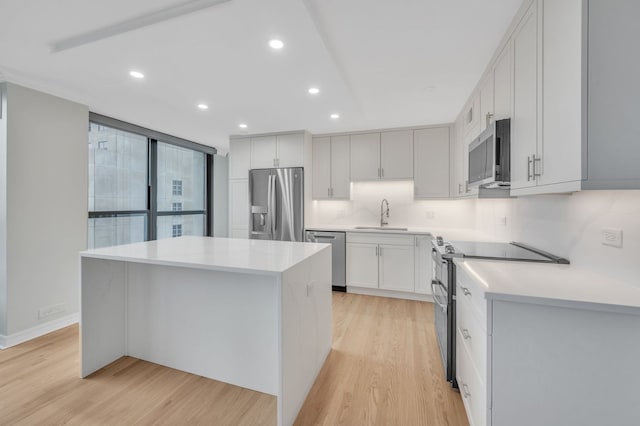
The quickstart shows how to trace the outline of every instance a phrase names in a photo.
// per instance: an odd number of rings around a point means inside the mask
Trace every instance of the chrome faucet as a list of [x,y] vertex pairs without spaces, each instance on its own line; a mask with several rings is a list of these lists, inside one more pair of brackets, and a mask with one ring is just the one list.
[[[385,213],[387,218],[389,218],[389,212],[390,214],[389,207],[389,203],[387,199],[383,199],[381,203],[380,212],[380,226],[383,227],[384,225],[388,225],[388,222],[384,221],[384,219]],[[386,202],[386,212],[384,209],[384,205]]]

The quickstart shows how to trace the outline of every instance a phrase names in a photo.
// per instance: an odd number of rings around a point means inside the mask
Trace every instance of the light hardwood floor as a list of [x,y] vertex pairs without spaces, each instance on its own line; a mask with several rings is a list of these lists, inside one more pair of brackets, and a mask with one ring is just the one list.
[[[276,402],[274,397],[127,357],[121,359],[84,380],[79,377],[78,327],[72,326],[0,352],[0,424],[74,424],[83,425],[112,424],[136,424],[275,425]],[[445,382],[434,333],[432,304],[426,303],[339,293],[334,293],[334,339],[333,348],[296,421],[296,425],[468,425],[459,394]]]

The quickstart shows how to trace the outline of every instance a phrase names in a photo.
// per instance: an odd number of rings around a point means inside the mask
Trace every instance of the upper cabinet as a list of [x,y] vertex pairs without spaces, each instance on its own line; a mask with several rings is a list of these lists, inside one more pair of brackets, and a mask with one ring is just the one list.
[[340,136],[322,137],[314,137],[312,143],[312,169],[313,173],[312,180],[312,199],[349,199],[350,195],[349,166],[349,136],[345,135]]
[[415,130],[413,135],[414,187],[414,198],[418,199],[431,198],[448,198],[450,194],[450,130],[447,126],[440,128],[431,128]]
[[291,133],[293,134],[273,135],[251,137],[251,169],[257,169],[279,167],[299,167],[303,166],[304,160],[304,133]]
[[407,179],[413,179],[413,130],[401,130],[399,131],[390,131],[379,133],[371,133],[354,135],[350,136],[351,153],[350,162],[350,175],[352,181],[390,180]]
[[350,176],[352,181],[363,181],[376,180],[380,179],[380,133],[370,133],[366,134],[350,135]]
[[380,156],[381,178],[390,180],[395,179],[412,179],[414,175],[413,148],[414,134],[414,130],[400,130],[398,131],[387,131],[381,133],[380,148]]
[[513,101],[513,64],[512,60],[513,56],[512,49],[514,48],[510,40],[503,49],[497,59],[493,70],[494,84],[493,92],[494,112],[494,120],[498,120],[512,117]]
[[248,173],[251,167],[251,145],[249,137],[245,137],[241,138],[230,139],[229,154],[229,167],[228,169],[229,179],[248,179]]
[[513,118],[511,122],[511,189],[518,189],[536,185],[536,172],[539,168],[540,157],[538,151],[543,152],[538,149],[538,89],[539,84],[538,59],[538,32],[536,3],[534,3],[525,14],[513,35],[514,63],[514,72],[513,76],[514,92]]

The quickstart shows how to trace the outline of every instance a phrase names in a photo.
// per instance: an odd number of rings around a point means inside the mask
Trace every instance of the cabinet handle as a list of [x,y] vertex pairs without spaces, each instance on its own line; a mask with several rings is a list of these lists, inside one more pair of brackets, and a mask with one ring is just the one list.
[[461,330],[461,334],[462,334],[464,339],[466,340],[471,339],[471,336],[467,328]]
[[330,193],[330,188],[327,188],[327,195],[329,198],[331,194]]
[[467,287],[463,287],[461,286],[462,291],[465,296],[472,296],[472,295],[468,288]]
[[384,177],[384,168],[381,168],[381,177]]
[[530,156],[527,156],[527,181],[529,181],[532,179],[531,170],[532,160]]
[[466,193],[470,192],[469,188],[469,184],[468,180],[465,180],[465,193]]
[[532,169],[533,173],[532,174],[532,178],[540,177],[541,175],[541,173],[536,173],[536,162],[539,162],[541,165],[541,157],[538,157],[534,154],[532,158]]
[[376,247],[376,255],[378,258],[379,254],[379,249],[377,245]]
[[486,117],[486,126],[487,128],[490,127],[491,120],[493,116],[493,114],[489,112],[487,112]]
[[459,189],[459,193],[460,195],[463,191],[463,186],[462,184],[458,184]]
[[335,196],[334,195],[334,190],[331,186],[330,190],[331,188],[331,197]]
[[381,176],[381,170],[382,169],[378,168],[378,178],[382,177]]
[[471,396],[468,385],[463,382],[462,381],[462,385],[463,393],[462,391],[463,396],[465,399]]
[[380,257],[384,256],[383,255],[383,250],[381,246],[379,249]]

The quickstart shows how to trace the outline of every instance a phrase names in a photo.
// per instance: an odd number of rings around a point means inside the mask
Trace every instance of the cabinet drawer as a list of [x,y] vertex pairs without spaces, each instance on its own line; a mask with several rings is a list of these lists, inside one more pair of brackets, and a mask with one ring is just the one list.
[[413,246],[414,242],[414,235],[397,234],[364,233],[352,232],[354,233],[347,233],[346,238],[347,243],[381,244],[400,245],[404,245]]
[[456,269],[456,300],[460,301],[461,299],[468,301],[475,311],[478,318],[486,318],[487,303],[482,285],[474,278],[469,275],[464,269],[465,268],[457,264]]
[[456,306],[456,312],[457,328],[459,333],[462,337],[462,342],[471,357],[471,361],[483,381],[486,381],[487,344],[486,317],[480,318],[474,313],[471,304],[463,298],[458,298]]
[[458,330],[456,333],[457,352],[456,357],[456,374],[461,396],[463,401],[469,422],[471,426],[485,426],[487,420],[486,385],[480,378],[478,374],[475,370],[469,353],[463,343],[464,338]]

